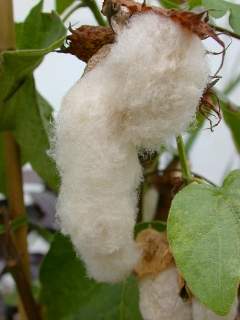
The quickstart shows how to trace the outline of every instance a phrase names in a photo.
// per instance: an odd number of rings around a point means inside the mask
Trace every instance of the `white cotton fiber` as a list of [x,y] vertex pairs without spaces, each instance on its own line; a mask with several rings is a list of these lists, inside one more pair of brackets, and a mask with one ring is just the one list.
[[238,304],[236,300],[235,303],[234,303],[229,314],[225,316],[220,316],[214,313],[203,305],[196,299],[194,299],[192,303],[193,313],[193,320],[234,320],[236,319],[237,311],[237,306]]
[[136,190],[142,177],[142,170],[138,161],[137,150],[141,146],[155,150],[171,136],[178,134],[187,127],[194,117],[196,108],[207,82],[207,68],[203,49],[200,39],[169,19],[150,13],[132,17],[129,23],[118,36],[108,56],[76,83],[64,100],[56,122],[56,159],[61,176],[62,182],[57,208],[57,215],[64,233],[70,235],[77,251],[86,264],[89,275],[99,281],[115,282],[121,280],[130,273],[137,261],[140,254],[133,239],[133,232],[137,210],[137,197]]
[[192,307],[190,302],[184,302],[179,295],[178,275],[176,267],[172,267],[162,272],[155,278],[146,278],[140,281],[139,285],[140,293],[140,309],[144,320],[192,320]]

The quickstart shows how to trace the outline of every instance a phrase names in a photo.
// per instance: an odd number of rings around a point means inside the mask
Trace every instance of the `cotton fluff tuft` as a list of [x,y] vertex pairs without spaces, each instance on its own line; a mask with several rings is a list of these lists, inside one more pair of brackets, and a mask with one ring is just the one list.
[[137,149],[142,146],[151,149],[156,149],[172,135],[176,135],[186,128],[193,118],[200,98],[206,85],[208,70],[201,41],[196,36],[169,19],[152,14],[135,15],[118,36],[108,56],[74,85],[65,98],[56,122],[56,159],[62,179],[62,183],[57,206],[57,213],[64,233],[70,235],[77,251],[86,264],[89,276],[99,281],[114,282],[122,280],[130,273],[137,261],[140,254],[133,239],[133,231],[137,209],[137,195],[136,190],[142,178],[142,171],[138,160]]
[[150,278],[150,277],[140,281],[139,287],[140,291],[140,310],[144,320],[192,320],[192,310],[191,303],[183,301],[179,295],[178,275],[176,267],[172,267],[162,272],[155,278]]

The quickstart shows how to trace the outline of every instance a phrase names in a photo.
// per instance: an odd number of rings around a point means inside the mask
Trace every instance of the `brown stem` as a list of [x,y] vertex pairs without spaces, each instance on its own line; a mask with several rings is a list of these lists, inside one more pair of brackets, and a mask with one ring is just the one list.
[[139,223],[143,221],[143,209],[144,193],[144,183],[145,185],[144,181],[142,181],[139,186],[138,201],[138,208],[137,223]]
[[[19,217],[25,214],[25,210],[23,196],[23,188],[21,167],[20,154],[19,148],[11,132],[4,132],[4,145],[5,167],[7,190],[8,205],[11,219]],[[28,294],[31,289],[30,284],[29,260],[27,244],[27,226],[22,226],[15,233],[14,238],[18,254],[21,258],[21,269],[17,270],[14,269],[16,282],[18,281],[17,286],[19,289],[20,298],[21,302],[19,306],[20,316],[21,320],[28,319],[35,319],[28,316],[28,307],[26,301],[26,295],[22,296],[25,290]],[[13,16],[12,0],[0,0],[0,51],[15,49],[16,44],[15,35],[15,28]],[[33,300],[29,299],[28,303],[31,304]],[[29,289],[25,289],[27,285]],[[26,312],[25,315],[24,308]],[[23,304],[24,310],[22,307]]]
[[221,27],[215,25],[211,25],[211,28],[212,26],[215,30],[223,33],[239,40],[240,40],[240,35],[231,31],[225,29]]
[[[5,165],[7,189],[8,205],[11,220],[25,214],[25,208],[23,199],[22,178],[21,168],[20,153],[19,148],[11,132],[4,132],[4,147]],[[29,260],[27,244],[27,226],[23,225],[15,232],[16,246],[20,255],[21,255],[25,272],[30,279]]]
[[31,289],[29,278],[26,274],[25,269],[21,255],[20,255],[16,245],[16,237],[12,234],[11,226],[8,213],[3,211],[3,216],[5,229],[4,238],[4,244],[5,258],[8,270],[12,275],[14,279],[19,293],[20,293],[21,299],[24,309],[26,313],[27,319],[32,320],[41,320],[40,311],[34,299]]

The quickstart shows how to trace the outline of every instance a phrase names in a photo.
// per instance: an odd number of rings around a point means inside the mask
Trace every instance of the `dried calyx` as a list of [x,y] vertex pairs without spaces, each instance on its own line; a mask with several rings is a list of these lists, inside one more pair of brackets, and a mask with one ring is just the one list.
[[[202,41],[210,37],[214,39],[223,49],[221,54],[225,54],[225,44],[219,37],[217,33],[212,26],[208,23],[208,15],[207,11],[199,13],[160,8],[152,6],[148,6],[129,0],[105,0],[103,4],[102,12],[107,18],[111,27],[103,27],[83,26],[75,30],[69,29],[73,34],[67,37],[67,44],[70,47],[63,47],[62,52],[70,53],[75,55],[85,62],[101,48],[101,46],[114,42],[116,32],[113,26],[118,25],[118,27],[126,24],[133,15],[142,13],[153,12],[158,15],[168,17],[185,28],[199,36]],[[82,54],[78,54],[78,46],[80,51],[85,50],[83,59]]]
[[77,29],[68,28],[72,35],[67,36],[66,40],[66,44],[63,46],[59,52],[73,54],[81,60],[87,63],[103,46],[109,44],[114,43],[115,39],[114,33],[110,27],[94,26],[84,25]]
[[[139,233],[136,239],[138,245],[142,251],[142,257],[141,259],[135,268],[135,272],[139,279],[140,305],[141,314],[145,320],[192,320],[192,306],[186,289],[185,282],[180,276],[174,262],[174,260],[171,254],[165,231],[160,233],[153,229],[149,228]],[[183,298],[181,294],[184,290],[187,293]]]
[[134,270],[135,274],[140,278],[143,278],[147,276],[155,276],[157,275],[174,264],[173,258],[169,248],[169,244],[168,244],[166,232],[162,232],[160,233],[153,229],[149,228],[144,230],[137,235],[136,241],[138,245],[142,252],[141,258],[136,266]]

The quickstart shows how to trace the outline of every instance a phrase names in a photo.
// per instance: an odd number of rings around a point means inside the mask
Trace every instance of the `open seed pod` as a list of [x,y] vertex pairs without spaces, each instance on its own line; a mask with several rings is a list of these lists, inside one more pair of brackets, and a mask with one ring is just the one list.
[[85,263],[89,276],[101,282],[116,282],[125,279],[132,271],[140,256],[140,250],[135,243],[133,233],[137,212],[137,189],[142,177],[142,169],[138,159],[138,150],[143,149],[155,151],[171,137],[178,135],[187,128],[194,119],[197,107],[208,82],[208,69],[204,47],[198,35],[165,15],[160,15],[152,9],[139,14],[133,14],[126,23],[120,25],[114,43],[110,44],[109,52],[96,59],[98,63],[77,82],[64,99],[56,121],[56,134],[55,157],[62,179],[57,208],[57,214],[63,232],[70,236],[77,252]]
[[192,320],[192,307],[190,299],[183,299],[180,295],[182,284],[176,267],[170,252],[165,231],[164,233],[160,233],[153,229],[146,229],[139,234],[136,240],[142,251],[142,257],[135,269],[135,272],[139,278],[140,302],[140,309],[144,320]]

